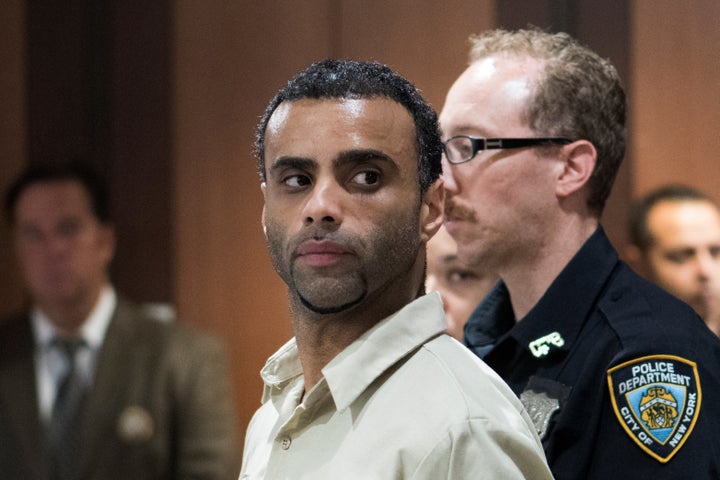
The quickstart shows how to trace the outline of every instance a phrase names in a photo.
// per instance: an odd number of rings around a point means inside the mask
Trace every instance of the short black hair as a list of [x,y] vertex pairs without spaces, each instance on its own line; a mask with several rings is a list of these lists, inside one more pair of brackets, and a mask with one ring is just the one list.
[[257,160],[257,167],[262,180],[266,180],[265,160],[264,156],[266,128],[270,118],[280,104],[308,98],[315,99],[345,99],[378,98],[386,97],[400,104],[408,110],[415,124],[418,161],[419,181],[421,192],[425,192],[429,186],[438,179],[442,169],[441,163],[442,145],[436,112],[422,97],[415,87],[406,79],[387,66],[377,62],[346,60],[325,60],[311,65],[291,79],[284,88],[280,89],[272,99],[261,118],[256,131],[255,152]]
[[707,202],[716,205],[714,200],[708,195],[695,188],[686,185],[678,184],[672,184],[663,186],[651,191],[631,205],[630,210],[628,226],[630,243],[643,251],[649,248],[654,243],[654,239],[648,225],[648,218],[651,210],[659,203],[663,201],[670,201],[677,202],[690,201]]
[[11,225],[15,223],[15,209],[18,199],[25,190],[34,184],[64,181],[76,181],[80,183],[89,195],[93,215],[102,223],[111,223],[111,211],[108,188],[104,179],[88,161],[74,158],[66,160],[47,160],[29,164],[20,174],[8,189],[5,199],[5,213]]

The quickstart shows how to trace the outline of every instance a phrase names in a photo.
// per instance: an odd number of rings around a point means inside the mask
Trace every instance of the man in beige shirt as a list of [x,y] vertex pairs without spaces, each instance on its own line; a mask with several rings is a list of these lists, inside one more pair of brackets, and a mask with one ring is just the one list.
[[441,146],[436,115],[407,81],[381,64],[346,61],[328,61],[314,64],[290,81],[271,101],[258,127],[257,151],[265,201],[263,220],[273,265],[288,287],[295,337],[270,358],[261,373],[265,384],[263,403],[247,430],[241,479],[468,479],[551,478],[532,422],[507,386],[458,342],[445,334],[445,320],[438,294],[423,295],[426,244],[442,223],[444,191],[440,175]]

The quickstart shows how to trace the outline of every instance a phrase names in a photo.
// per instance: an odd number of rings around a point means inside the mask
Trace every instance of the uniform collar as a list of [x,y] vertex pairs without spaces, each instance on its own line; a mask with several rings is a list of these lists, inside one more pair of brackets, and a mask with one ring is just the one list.
[[465,328],[466,344],[481,357],[487,354],[494,346],[511,338],[537,358],[541,358],[569,350],[575,341],[584,323],[618,260],[618,256],[601,227],[598,227],[549,287],[540,300],[520,322],[516,323],[508,291],[504,283],[500,282],[472,314]]
[[496,341],[511,329],[516,323],[507,288],[503,281],[499,281],[491,290],[471,314],[464,327],[464,343],[481,358],[492,349]]

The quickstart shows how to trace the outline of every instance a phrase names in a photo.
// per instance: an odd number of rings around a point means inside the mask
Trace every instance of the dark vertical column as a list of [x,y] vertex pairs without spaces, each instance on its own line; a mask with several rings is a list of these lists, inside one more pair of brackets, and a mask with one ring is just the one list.
[[[26,96],[25,67],[27,60],[25,34],[26,0],[3,0],[0,18],[0,29],[2,36],[0,43],[0,195],[4,204],[4,197],[13,179],[26,163]],[[14,257],[13,239],[3,208],[0,214],[0,278],[0,318],[20,310],[26,301],[24,291],[18,279],[20,275]]]
[[171,226],[171,193],[172,177],[171,144],[171,9],[168,1],[109,0],[34,0],[27,3],[27,140],[29,161],[33,162],[79,156],[91,159],[106,176],[110,185],[118,238],[118,248],[112,271],[114,282],[122,293],[141,301],[173,301]]
[[120,0],[109,3],[106,14],[111,21],[112,27],[106,51],[108,62],[107,106],[109,112],[108,155],[116,220],[118,224],[118,247],[113,275],[120,291],[137,300],[173,302],[172,185],[173,181],[171,104],[172,98],[171,60],[172,52],[171,8],[168,1]]
[[[631,125],[629,106],[631,105],[632,92],[628,90],[631,84],[630,58],[631,46],[631,35],[630,2],[623,0],[607,0],[600,2],[589,0],[576,0],[575,5],[576,15],[575,26],[577,38],[592,48],[602,57],[610,59],[617,69],[624,84],[628,107],[627,126]],[[633,158],[629,155],[631,150],[628,143],[625,158],[618,174],[603,215],[602,222],[612,242],[621,252],[627,242],[627,226],[628,206],[632,197],[632,170]],[[631,132],[628,133],[628,142],[632,137]]]
[[87,122],[91,143],[90,147],[92,157],[111,182],[112,180],[110,168],[111,150],[110,125],[111,115],[109,101],[110,88],[114,84],[109,76],[112,58],[108,49],[108,44],[112,30],[112,23],[108,13],[107,0],[88,0],[88,29],[87,36],[89,44],[88,54],[88,117]]
[[[608,0],[601,2],[593,0],[497,0],[497,22],[499,27],[510,28],[523,28],[531,25],[551,31],[564,31],[570,34],[605,58],[609,58],[618,70],[626,88],[626,95],[631,95],[627,88],[630,84],[630,60],[631,42],[630,4],[624,0]],[[626,156],[617,178],[603,216],[602,222],[610,238],[617,247],[622,249],[627,239],[626,225],[627,207],[631,197],[631,170],[632,158]]]
[[92,0],[70,0],[59,2],[48,0],[26,2],[26,21],[27,61],[26,66],[27,96],[28,157],[31,162],[42,160],[49,156],[60,155],[90,155],[94,145],[90,99],[91,95],[91,13]]

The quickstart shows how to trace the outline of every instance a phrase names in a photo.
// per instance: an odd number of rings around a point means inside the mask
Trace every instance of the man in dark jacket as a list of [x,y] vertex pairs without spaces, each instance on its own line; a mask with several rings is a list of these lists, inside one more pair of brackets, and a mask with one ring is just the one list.
[[550,34],[535,30],[511,32],[500,30],[474,37],[469,66],[450,89],[440,119],[445,141],[444,176],[448,198],[445,227],[457,241],[459,258],[469,264],[481,264],[500,275],[501,281],[473,313],[464,330],[466,344],[507,381],[532,415],[556,479],[657,478],[720,478],[720,343],[689,307],[637,276],[620,260],[598,222],[625,150],[625,97],[615,67],[564,34]]

